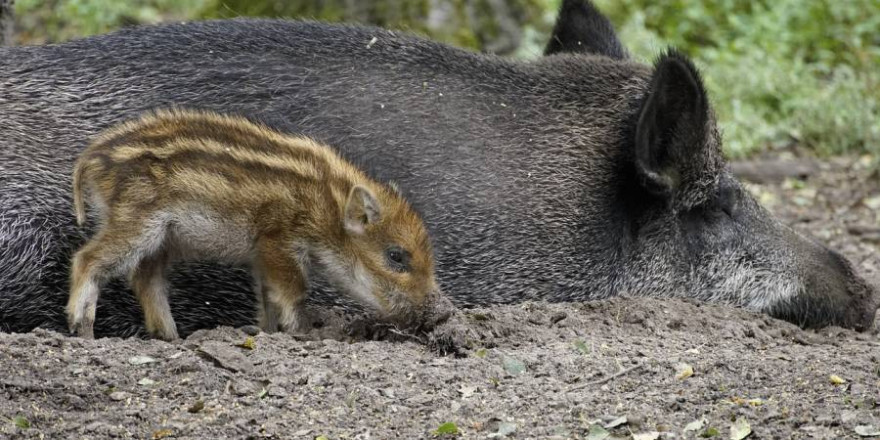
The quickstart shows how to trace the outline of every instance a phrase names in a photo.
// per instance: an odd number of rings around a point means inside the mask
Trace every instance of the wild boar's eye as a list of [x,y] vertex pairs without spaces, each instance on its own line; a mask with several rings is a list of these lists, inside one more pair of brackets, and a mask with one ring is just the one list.
[[739,192],[735,185],[722,183],[719,186],[717,194],[717,203],[719,208],[726,214],[731,217],[734,217],[737,213],[739,206]]
[[410,263],[411,258],[410,253],[400,247],[395,245],[386,249],[385,254],[386,264],[393,270],[397,272],[408,272],[411,270]]

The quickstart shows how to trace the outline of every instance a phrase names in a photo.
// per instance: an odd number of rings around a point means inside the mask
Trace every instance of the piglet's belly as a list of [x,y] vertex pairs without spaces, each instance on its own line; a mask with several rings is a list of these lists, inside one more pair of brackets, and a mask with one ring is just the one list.
[[190,260],[213,261],[235,264],[241,264],[249,262],[253,255],[255,238],[253,231],[245,221],[222,217],[214,211],[204,210],[187,210],[170,213],[169,218],[168,236],[174,258],[180,260]]

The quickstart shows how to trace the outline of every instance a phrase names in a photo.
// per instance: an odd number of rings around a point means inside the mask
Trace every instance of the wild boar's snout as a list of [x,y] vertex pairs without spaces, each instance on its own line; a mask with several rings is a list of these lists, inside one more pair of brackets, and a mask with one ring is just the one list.
[[857,273],[851,262],[837,252],[827,248],[814,240],[801,238],[803,244],[799,250],[802,261],[800,270],[803,280],[801,288],[802,294],[776,305],[771,315],[801,324],[806,327],[821,327],[827,325],[836,325],[866,332],[872,328],[877,310],[880,305],[880,293],[875,283],[871,283]]
[[829,297],[845,308],[842,314],[842,322],[834,323],[860,331],[871,330],[880,301],[880,294],[876,285],[870,283],[857,273],[851,262],[833,249],[821,248],[821,261],[817,262],[820,270],[812,271],[807,281],[820,286],[828,282]]

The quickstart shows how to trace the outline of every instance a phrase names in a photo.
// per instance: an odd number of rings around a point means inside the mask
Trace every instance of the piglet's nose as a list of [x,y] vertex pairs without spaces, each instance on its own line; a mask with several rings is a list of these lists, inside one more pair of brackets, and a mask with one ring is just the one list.
[[452,316],[456,309],[450,300],[438,290],[431,293],[425,312],[425,318],[423,324],[426,329],[431,329],[445,322]]

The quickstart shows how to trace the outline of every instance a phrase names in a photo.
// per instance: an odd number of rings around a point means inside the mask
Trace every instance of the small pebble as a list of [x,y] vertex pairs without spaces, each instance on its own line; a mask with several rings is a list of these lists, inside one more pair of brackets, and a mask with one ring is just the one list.
[[128,397],[128,393],[121,391],[116,391],[109,394],[110,399],[114,400],[115,401],[120,401],[124,400]]

